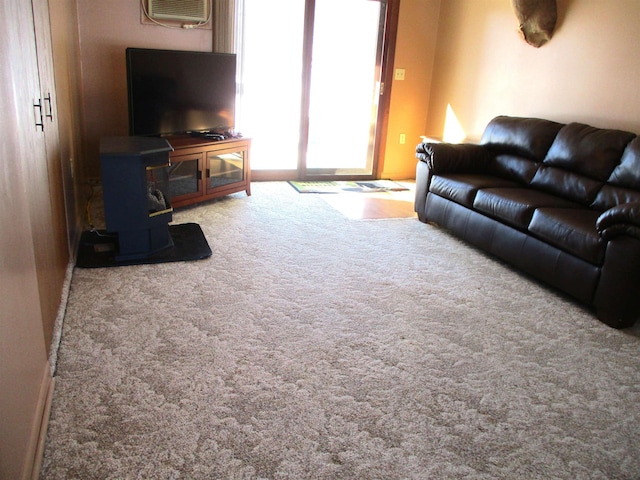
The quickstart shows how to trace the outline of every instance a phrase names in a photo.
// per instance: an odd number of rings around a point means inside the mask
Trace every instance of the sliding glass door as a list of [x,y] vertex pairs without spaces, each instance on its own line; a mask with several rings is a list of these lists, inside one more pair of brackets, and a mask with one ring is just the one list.
[[252,170],[296,171],[298,165],[300,120],[303,85],[301,81],[304,33],[305,0],[238,0],[239,32],[239,91],[236,116],[238,128],[242,134],[252,138],[251,164]]
[[280,173],[283,178],[318,178],[343,176],[371,178],[375,170],[375,145],[381,82],[386,0],[242,0],[239,10],[239,25],[240,91],[238,107],[238,125],[242,133],[252,138],[252,170]]
[[382,46],[381,29],[382,2],[368,0],[317,0],[315,7],[310,75],[307,148],[304,169],[307,175],[371,175],[373,171],[374,145],[381,70],[380,66]]

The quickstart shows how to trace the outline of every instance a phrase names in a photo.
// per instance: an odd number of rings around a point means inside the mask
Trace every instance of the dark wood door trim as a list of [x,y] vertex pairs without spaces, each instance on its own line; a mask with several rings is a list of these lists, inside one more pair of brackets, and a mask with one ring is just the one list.
[[396,43],[400,5],[400,0],[386,0],[387,6],[384,32],[383,49],[382,72],[383,91],[380,100],[378,113],[376,134],[374,160],[374,172],[375,178],[380,179],[383,170],[386,145],[391,94],[392,86]]

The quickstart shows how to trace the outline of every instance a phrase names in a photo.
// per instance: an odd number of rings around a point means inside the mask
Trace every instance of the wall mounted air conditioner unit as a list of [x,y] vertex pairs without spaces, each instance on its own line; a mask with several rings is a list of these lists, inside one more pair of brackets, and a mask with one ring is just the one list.
[[149,17],[154,19],[183,21],[192,22],[205,22],[209,19],[208,10],[208,0],[148,0],[148,13]]

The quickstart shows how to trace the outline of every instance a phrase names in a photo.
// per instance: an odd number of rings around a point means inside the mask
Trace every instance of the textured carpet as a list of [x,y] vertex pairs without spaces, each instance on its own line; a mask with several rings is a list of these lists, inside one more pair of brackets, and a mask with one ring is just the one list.
[[640,328],[618,331],[603,325],[582,308],[417,219],[349,220],[316,196],[300,195],[285,183],[255,183],[251,198],[240,194],[174,213],[175,223],[196,222],[202,227],[214,254],[204,261],[74,271],[56,371],[56,386],[42,472],[42,479],[526,479],[640,479]]

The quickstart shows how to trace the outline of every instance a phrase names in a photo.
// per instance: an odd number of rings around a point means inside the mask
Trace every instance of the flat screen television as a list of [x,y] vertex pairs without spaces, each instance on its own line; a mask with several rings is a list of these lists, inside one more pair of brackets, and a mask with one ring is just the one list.
[[129,134],[137,136],[163,136],[196,132],[209,132],[222,133],[233,130],[235,125],[236,75],[236,55],[232,54],[133,48],[126,48],[129,122]]

